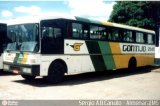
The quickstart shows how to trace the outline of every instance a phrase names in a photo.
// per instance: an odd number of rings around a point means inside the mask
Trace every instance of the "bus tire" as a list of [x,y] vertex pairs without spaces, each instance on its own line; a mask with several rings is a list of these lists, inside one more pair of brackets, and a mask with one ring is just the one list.
[[36,76],[24,75],[20,75],[26,80],[34,80]]
[[49,68],[48,77],[47,75],[46,80],[50,83],[55,83],[62,82],[64,78],[64,73],[65,75],[66,69],[64,63],[63,63],[59,61],[56,61],[52,63]]
[[137,67],[137,62],[135,58],[133,56],[129,61],[128,67],[129,71],[135,71]]

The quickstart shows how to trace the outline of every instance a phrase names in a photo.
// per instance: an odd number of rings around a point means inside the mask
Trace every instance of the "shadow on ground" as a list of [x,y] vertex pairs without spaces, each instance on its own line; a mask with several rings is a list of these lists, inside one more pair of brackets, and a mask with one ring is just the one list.
[[22,80],[17,80],[12,82],[27,84],[28,85],[39,87],[57,86],[76,85],[87,83],[100,81],[105,80],[109,80],[111,79],[124,77],[129,76],[135,75],[148,73],[155,69],[156,69],[160,68],[159,66],[154,67],[152,66],[148,67],[139,68],[135,71],[133,72],[129,72],[129,70],[125,69],[124,69],[113,71],[96,72],[88,73],[73,75],[69,75],[65,76],[65,78],[63,82],[56,84],[50,84],[46,82],[43,78],[36,78],[36,79],[31,81],[27,81],[22,78]]

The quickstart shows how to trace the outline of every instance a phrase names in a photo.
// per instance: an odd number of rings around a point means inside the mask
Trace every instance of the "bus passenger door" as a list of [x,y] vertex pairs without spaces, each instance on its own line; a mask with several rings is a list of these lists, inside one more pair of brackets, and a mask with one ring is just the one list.
[[2,52],[3,52],[3,46],[2,48],[3,44],[3,40],[1,39],[3,39],[2,35],[3,35],[1,28],[0,30],[0,57]]
[[63,44],[64,40],[63,42],[62,32],[61,28],[55,27],[43,27],[42,30],[42,36],[41,49],[41,53],[44,54],[62,54],[64,50],[63,51],[64,46]]
[[7,32],[7,28],[6,24],[0,24],[0,57],[3,52],[4,46],[4,42],[5,44],[4,39],[6,38]]

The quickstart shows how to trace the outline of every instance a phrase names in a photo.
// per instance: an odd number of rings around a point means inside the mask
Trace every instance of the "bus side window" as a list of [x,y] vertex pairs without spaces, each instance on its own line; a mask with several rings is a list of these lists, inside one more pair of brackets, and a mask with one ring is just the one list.
[[106,28],[104,27],[99,26],[95,26],[91,25],[90,28],[90,39],[103,40],[107,39],[106,38]]
[[123,41],[128,42],[133,42],[134,41],[133,38],[132,31],[125,30],[123,33]]
[[147,34],[147,43],[149,44],[153,44],[154,42],[154,38],[152,34]]
[[72,23],[72,37],[75,38],[82,38],[82,24],[76,23]]
[[145,43],[144,36],[144,34],[140,32],[136,32],[136,42],[139,43]]
[[119,41],[120,39],[118,29],[112,29],[111,40],[115,41]]
[[109,28],[106,29],[107,31],[106,30],[107,34],[107,40],[110,40],[108,41],[112,40],[112,30]]
[[61,30],[60,28],[55,28],[53,29],[54,33],[53,31],[54,35],[55,40],[57,38],[58,38],[62,37]]
[[61,33],[61,29],[59,28],[47,27],[43,27],[42,32],[42,37],[45,38],[49,38],[51,39],[56,38],[54,39],[58,38],[62,36]]
[[48,28],[44,27],[42,29],[42,38],[47,38],[49,34]]

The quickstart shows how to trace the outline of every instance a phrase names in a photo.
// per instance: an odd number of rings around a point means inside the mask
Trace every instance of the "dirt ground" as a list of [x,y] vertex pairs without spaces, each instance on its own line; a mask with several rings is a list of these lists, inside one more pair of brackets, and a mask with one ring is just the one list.
[[126,100],[124,99],[131,100],[129,99],[136,100],[149,99],[160,100],[160,67],[146,67],[144,68],[138,69],[137,71],[133,72],[129,72],[126,70],[119,70],[110,72],[96,73],[88,73],[75,75],[65,76],[65,78],[64,82],[57,84],[52,84],[52,85],[47,83],[40,77],[36,78],[36,80],[30,81],[26,81],[19,75],[14,75],[9,73],[1,72],[0,73],[0,100],[76,100],[87,100],[101,99],[106,100],[116,100],[114,99]]

